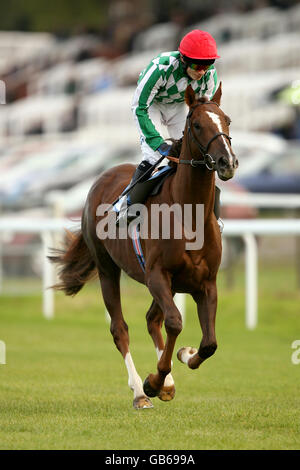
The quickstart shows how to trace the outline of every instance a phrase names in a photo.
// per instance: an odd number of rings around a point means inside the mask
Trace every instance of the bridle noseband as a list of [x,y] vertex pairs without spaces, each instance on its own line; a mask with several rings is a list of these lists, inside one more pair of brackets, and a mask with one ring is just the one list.
[[[231,144],[231,137],[225,133],[221,132],[215,134],[209,141],[206,146],[203,146],[195,137],[191,129],[191,117],[195,109],[199,106],[203,104],[214,104],[219,107],[218,103],[211,101],[202,103],[198,103],[192,107],[187,116],[188,134],[191,138],[197,145],[203,157],[203,160],[193,159],[189,160],[185,160],[179,159],[178,163],[185,164],[189,164],[193,167],[196,167],[200,165],[205,165],[207,169],[212,171],[216,170],[215,165],[216,163],[212,156],[208,152],[209,148],[212,142],[220,136],[226,137]],[[192,154],[190,147],[190,139],[188,139],[190,152]]]

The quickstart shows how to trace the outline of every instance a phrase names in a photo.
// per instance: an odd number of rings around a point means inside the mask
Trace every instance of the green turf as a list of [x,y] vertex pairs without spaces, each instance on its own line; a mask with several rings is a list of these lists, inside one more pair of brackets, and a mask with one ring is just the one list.
[[[225,288],[224,273],[219,276],[219,302],[217,318],[217,335],[219,347],[216,353],[194,372],[174,359],[173,375],[176,385],[176,395],[173,401],[165,403],[155,398],[153,409],[137,411],[132,408],[132,393],[127,386],[127,373],[121,356],[114,346],[104,314],[104,306],[96,283],[89,285],[75,298],[68,298],[58,293],[56,297],[56,314],[54,320],[48,321],[41,316],[41,296],[0,297],[0,340],[5,341],[7,349],[7,365],[0,365],[0,449],[7,449],[235,449],[299,449],[300,435],[299,389],[300,381],[300,365],[291,364],[292,342],[300,337],[300,295],[295,286],[295,275],[291,267],[266,267],[260,270],[259,289],[259,324],[255,331],[246,330],[244,322],[244,299],[243,270],[237,271],[237,284],[231,292]],[[124,313],[130,329],[132,355],[142,379],[156,370],[156,357],[152,341],[147,332],[144,316],[151,299],[145,288],[125,278],[122,283]],[[188,298],[186,324],[177,342],[176,349],[185,345],[198,346],[201,336],[193,300]]]

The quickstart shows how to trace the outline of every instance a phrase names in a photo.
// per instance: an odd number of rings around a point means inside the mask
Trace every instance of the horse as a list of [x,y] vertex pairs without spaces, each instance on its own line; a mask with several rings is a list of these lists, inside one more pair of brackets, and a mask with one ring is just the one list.
[[[233,177],[239,163],[232,149],[229,133],[230,118],[220,109],[222,90],[221,83],[211,100],[204,98],[197,99],[192,87],[188,86],[185,93],[185,101],[188,107],[188,112],[176,171],[166,179],[159,193],[148,198],[145,204],[149,226],[151,225],[151,207],[155,204],[176,204],[182,207],[187,203],[192,209],[192,229],[196,229],[196,215],[195,208],[199,205],[204,208],[202,214],[203,244],[196,249],[187,249],[188,236],[175,237],[172,230],[169,239],[146,237],[140,240],[145,266],[142,271],[130,238],[100,239],[97,233],[97,225],[106,216],[96,211],[100,205],[113,202],[129,183],[135,168],[133,164],[122,164],[109,169],[101,174],[89,191],[83,211],[80,231],[67,237],[65,248],[50,259],[60,265],[60,282],[54,287],[72,296],[78,293],[85,283],[94,275],[99,276],[103,299],[111,319],[110,330],[117,348],[122,355],[128,372],[128,384],[133,392],[133,408],[138,409],[153,408],[151,398],[157,396],[164,401],[173,400],[175,393],[175,386],[171,371],[172,358],[177,337],[182,329],[182,318],[173,298],[176,293],[186,293],[192,296],[197,306],[198,317],[202,331],[202,337],[199,348],[185,347],[176,352],[178,359],[192,369],[197,369],[201,363],[214,354],[217,348],[215,321],[217,306],[217,294],[216,279],[221,259],[222,250],[220,229],[214,212],[215,186],[215,171],[224,182]],[[120,294],[120,280],[121,270],[125,271],[130,277],[147,287],[153,299],[146,316],[147,326],[157,352],[157,372],[148,376],[143,383],[136,370],[129,348],[128,327],[123,317]],[[164,322],[166,333],[165,343],[161,331]]]

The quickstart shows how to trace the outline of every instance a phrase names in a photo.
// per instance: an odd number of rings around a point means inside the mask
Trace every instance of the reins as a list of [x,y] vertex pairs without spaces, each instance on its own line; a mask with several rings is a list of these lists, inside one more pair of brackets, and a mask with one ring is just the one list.
[[225,133],[221,132],[215,134],[208,142],[206,146],[203,146],[195,137],[192,131],[191,126],[191,117],[195,109],[199,106],[203,104],[213,104],[219,107],[218,103],[211,101],[202,103],[198,103],[192,107],[188,114],[187,118],[188,130],[188,135],[192,138],[188,140],[188,143],[191,156],[192,154],[190,144],[190,140],[193,140],[195,142],[199,149],[204,160],[200,160],[192,158],[191,160],[184,160],[179,158],[173,157],[168,156],[167,158],[172,161],[178,164],[190,164],[193,168],[201,165],[205,165],[208,170],[215,171],[215,161],[212,156],[208,152],[209,148],[212,142],[220,136],[225,136],[231,143],[231,137]]

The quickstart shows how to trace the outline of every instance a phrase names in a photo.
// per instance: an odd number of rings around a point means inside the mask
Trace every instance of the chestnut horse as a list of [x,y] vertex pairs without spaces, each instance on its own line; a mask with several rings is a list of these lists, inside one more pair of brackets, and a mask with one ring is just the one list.
[[[216,351],[215,319],[217,304],[216,278],[221,259],[221,233],[214,213],[215,185],[215,170],[223,181],[233,177],[238,162],[232,150],[229,129],[230,120],[220,108],[221,84],[210,102],[204,98],[197,100],[190,85],[185,92],[185,100],[189,108],[179,159],[176,172],[167,178],[159,194],[149,197],[145,205],[148,210],[152,204],[188,204],[193,208],[192,217],[193,229],[196,225],[194,208],[198,205],[204,207],[202,219],[204,238],[203,247],[193,250],[186,249],[186,237],[165,239],[141,239],[141,246],[145,261],[145,271],[142,270],[134,251],[132,239],[98,239],[96,227],[103,217],[97,215],[97,206],[114,201],[129,183],[135,168],[132,164],[119,165],[102,173],[89,192],[83,213],[81,231],[70,236],[66,249],[50,259],[61,265],[60,282],[55,288],[64,290],[67,295],[75,295],[95,272],[99,275],[104,302],[111,319],[110,329],[116,346],[123,356],[129,377],[128,383],[134,394],[133,406],[137,409],[153,407],[149,397],[158,396],[161,400],[168,401],[174,397],[175,387],[171,372],[171,362],[176,339],[182,329],[181,315],[173,300],[174,293],[190,293],[196,303],[203,336],[198,350],[190,347],[181,348],[177,354],[178,359],[194,370]],[[143,384],[136,370],[129,348],[128,328],[123,316],[120,295],[120,274],[122,269],[135,280],[146,285],[154,299],[146,315],[148,331],[152,338],[158,355],[157,372],[148,376]],[[160,330],[164,321],[167,338],[165,344]]]

